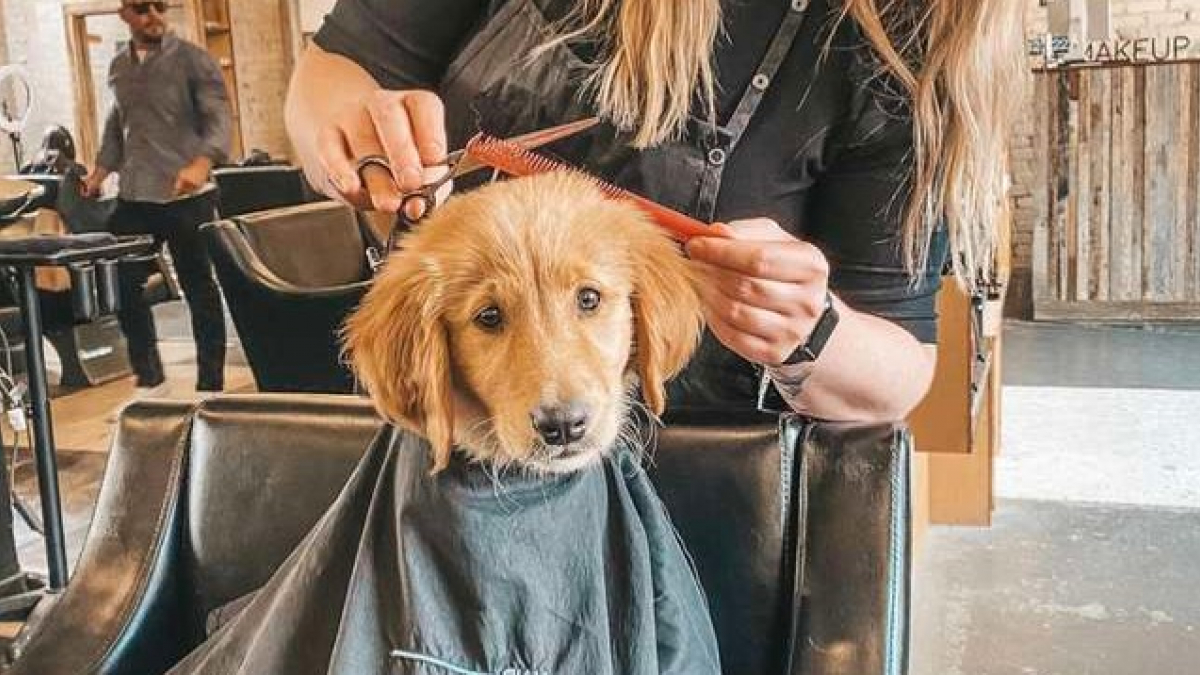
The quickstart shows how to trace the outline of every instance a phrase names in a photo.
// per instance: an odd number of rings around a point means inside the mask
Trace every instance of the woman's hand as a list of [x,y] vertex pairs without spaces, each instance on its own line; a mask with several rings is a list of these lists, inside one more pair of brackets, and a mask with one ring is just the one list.
[[748,360],[771,365],[781,363],[808,339],[823,311],[828,287],[829,267],[825,257],[817,247],[793,237],[772,220],[763,218],[713,225],[714,233],[722,236],[693,238],[686,246],[687,253],[699,267],[700,290],[710,328],[725,346]]
[[[361,66],[339,55],[329,53],[312,44],[298,62],[285,107],[288,130],[310,183],[325,195],[351,204],[359,208],[395,212],[400,208],[402,192],[414,190],[444,174],[447,149],[444,108],[441,99],[433,92],[423,90],[385,91]],[[359,170],[360,160],[373,156],[385,157],[392,171],[372,163]]]
[[[358,207],[395,213],[400,207],[402,193],[420,188],[439,171],[435,166],[445,161],[447,153],[444,111],[440,98],[434,93],[422,90],[390,91],[377,89],[345,106],[318,131],[316,150],[321,169],[327,177],[324,190],[328,196],[341,199]],[[360,173],[358,162],[369,156],[385,156],[392,169],[391,175],[379,165],[366,165]]]

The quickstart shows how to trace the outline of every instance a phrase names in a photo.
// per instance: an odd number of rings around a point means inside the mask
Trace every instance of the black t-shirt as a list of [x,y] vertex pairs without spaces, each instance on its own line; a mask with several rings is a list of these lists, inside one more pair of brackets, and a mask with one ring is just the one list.
[[[838,24],[830,0],[813,0],[804,25],[740,142],[728,157],[717,199],[716,215],[721,221],[754,217],[772,217],[788,231],[819,246],[831,263],[830,287],[851,307],[895,321],[923,342],[936,342],[935,296],[947,253],[947,238],[941,229],[934,236],[928,266],[913,279],[903,266],[901,227],[911,183],[913,142],[910,116],[895,86],[889,83],[850,20]],[[436,88],[458,49],[505,0],[340,0],[314,39],[324,49],[358,61],[384,88]],[[724,0],[725,31],[717,44],[718,118],[727,119],[751,81],[790,3],[782,0]],[[562,3],[540,3],[553,19]]]

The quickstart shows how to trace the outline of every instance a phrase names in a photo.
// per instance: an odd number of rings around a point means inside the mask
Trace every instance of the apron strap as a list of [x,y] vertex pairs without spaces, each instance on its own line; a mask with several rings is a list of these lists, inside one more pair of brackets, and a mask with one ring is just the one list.
[[728,151],[732,150],[740,140],[763,98],[779,71],[782,64],[793,45],[801,27],[810,4],[810,0],[790,0],[790,11],[786,14],[750,84],[744,92],[734,112],[725,127],[730,136]]
[[702,173],[698,198],[699,211],[708,219],[712,219],[722,179],[725,162],[739,142],[792,47],[805,19],[811,0],[789,0],[790,8],[776,32],[748,87],[744,91],[733,113],[728,121],[706,146],[704,160],[708,165]]

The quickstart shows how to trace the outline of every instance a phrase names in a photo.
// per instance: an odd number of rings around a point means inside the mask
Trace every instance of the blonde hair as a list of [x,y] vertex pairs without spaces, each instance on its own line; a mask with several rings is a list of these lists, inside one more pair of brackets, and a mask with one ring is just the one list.
[[[1019,99],[1019,81],[1024,72],[1019,50],[1023,42],[1021,3],[1010,0],[843,0],[838,19],[852,19],[865,37],[884,73],[899,84],[912,109],[915,154],[910,199],[903,222],[902,242],[906,267],[913,274],[927,265],[932,230],[944,222],[948,226],[955,272],[967,287],[989,280],[1007,196],[1007,145],[1010,117]],[[601,60],[587,82],[602,116],[632,133],[634,146],[648,147],[681,135],[698,92],[709,117],[714,117],[715,81],[712,50],[721,29],[720,0],[582,0],[564,20],[564,28],[542,48],[584,37],[598,42]]]

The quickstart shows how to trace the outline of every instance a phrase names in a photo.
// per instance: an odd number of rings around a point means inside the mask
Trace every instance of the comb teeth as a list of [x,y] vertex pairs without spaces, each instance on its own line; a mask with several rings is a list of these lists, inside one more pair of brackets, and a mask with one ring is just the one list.
[[511,142],[480,133],[466,144],[466,152],[480,162],[513,176],[526,176],[562,171],[582,176],[598,188],[608,197],[631,202],[643,210],[660,226],[666,229],[678,241],[684,242],[695,236],[712,235],[705,224],[686,215],[623,189],[569,165],[544,156]]

